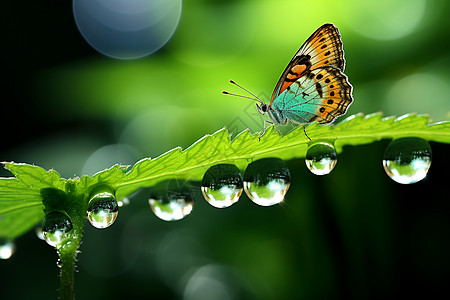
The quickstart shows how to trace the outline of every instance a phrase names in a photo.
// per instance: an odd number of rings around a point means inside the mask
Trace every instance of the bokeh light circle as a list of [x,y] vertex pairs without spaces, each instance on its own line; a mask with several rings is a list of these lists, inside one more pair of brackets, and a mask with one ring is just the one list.
[[143,57],[153,53],[159,49],[167,43],[175,31],[179,22],[181,14],[182,0],[73,0],[73,10],[75,21],[80,32],[84,38],[94,49],[103,54],[110,57],[120,59],[134,59]]
[[402,38],[413,32],[420,24],[424,18],[426,7],[426,0],[399,0],[395,1],[385,0],[380,0],[376,1],[339,1],[339,9],[341,14],[350,27],[360,34],[369,38],[379,40],[393,40]]
[[412,112],[423,114],[429,114],[433,121],[441,121],[446,120],[449,109],[448,95],[450,95],[450,85],[443,78],[432,73],[422,72],[424,73],[414,73],[400,79],[393,84],[386,96],[383,104],[384,110],[387,115],[391,114],[396,115],[406,114]]

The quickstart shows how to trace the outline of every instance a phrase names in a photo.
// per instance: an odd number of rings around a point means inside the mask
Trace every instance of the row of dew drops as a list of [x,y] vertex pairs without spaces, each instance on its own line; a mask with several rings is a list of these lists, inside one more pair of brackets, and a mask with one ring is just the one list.
[[[243,191],[255,203],[261,206],[271,206],[282,202],[290,186],[290,172],[283,160],[276,158],[265,158],[250,163],[242,176],[240,170],[233,164],[220,164],[210,167],[204,175],[201,185],[201,192],[208,203],[217,208],[224,208],[229,207],[238,201]],[[427,141],[419,138],[412,137],[393,140],[386,149],[383,161],[383,166],[387,175],[396,182],[403,184],[410,184],[418,182],[426,176],[431,164],[431,148]],[[157,217],[167,221],[180,220],[192,212],[194,201],[194,197],[191,191],[184,186],[176,184],[172,187],[166,184],[162,192],[157,190],[151,194],[149,201],[150,207]],[[93,196],[88,204],[87,215],[89,221],[95,228],[106,228],[112,225],[117,217],[119,207],[128,204],[126,198],[118,202],[113,194],[106,192],[102,192]],[[37,231],[39,237],[45,240],[51,246],[56,247],[70,237],[73,229],[70,218],[63,212],[51,212],[46,215],[43,221],[41,230]],[[330,173],[337,164],[337,155],[334,146],[325,142],[312,144],[308,149],[305,160],[307,168],[315,175],[325,175]],[[5,240],[0,242],[0,258],[7,259],[13,254],[15,247],[11,241]]]

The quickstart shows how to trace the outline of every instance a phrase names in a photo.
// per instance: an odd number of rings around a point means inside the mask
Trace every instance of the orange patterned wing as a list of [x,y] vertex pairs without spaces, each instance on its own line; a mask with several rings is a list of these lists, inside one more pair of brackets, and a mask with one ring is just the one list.
[[342,45],[341,36],[338,29],[333,24],[327,23],[318,28],[305,42],[300,48],[290,62],[282,74],[273,92],[270,104],[271,107],[275,98],[294,82],[302,76],[306,74],[307,76],[311,71],[321,67],[330,66],[343,71],[345,66],[344,54]]

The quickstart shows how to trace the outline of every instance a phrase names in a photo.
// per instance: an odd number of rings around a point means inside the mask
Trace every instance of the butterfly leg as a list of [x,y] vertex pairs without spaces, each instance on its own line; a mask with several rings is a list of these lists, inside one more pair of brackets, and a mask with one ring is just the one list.
[[[300,125],[303,126],[303,130],[306,137],[311,141],[311,138],[306,134],[305,125]],[[288,120],[290,124],[293,128],[294,130],[297,126],[289,119]]]
[[[306,129],[305,131],[306,126],[304,124],[300,126],[303,126],[303,130],[306,137],[311,141],[311,139],[306,133]],[[296,127],[293,122],[289,119],[288,120],[289,122],[294,129],[296,128]]]
[[266,130],[268,127],[267,125],[266,127],[266,123],[272,124],[274,123],[268,120],[264,120],[264,129],[262,133],[260,135],[258,139],[260,141],[262,136],[265,134]]
[[306,137],[311,141],[311,139],[307,134],[305,128],[307,127],[305,125],[301,125],[303,126],[303,130]]

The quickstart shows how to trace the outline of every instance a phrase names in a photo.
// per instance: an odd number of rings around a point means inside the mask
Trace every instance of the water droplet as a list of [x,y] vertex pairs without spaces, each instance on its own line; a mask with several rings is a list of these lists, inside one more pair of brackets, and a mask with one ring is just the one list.
[[248,197],[255,203],[262,206],[269,206],[274,205],[283,201],[284,197],[288,190],[290,185],[290,173],[285,163],[281,159],[275,158],[267,158],[258,160],[248,165],[244,175],[244,189]]
[[178,184],[178,180],[171,180],[158,184],[152,191],[149,201],[150,207],[156,216],[165,221],[173,221],[182,219],[191,213],[193,208],[193,204],[194,197],[188,186],[183,184]]
[[130,203],[130,199],[128,197],[124,197],[126,198],[123,198],[117,201],[119,207],[123,207],[129,205]]
[[410,184],[415,183],[425,178],[430,167],[431,166],[432,154],[431,148],[428,142],[420,138],[409,137],[407,138],[402,138],[394,140],[388,145],[384,154],[383,165],[385,171],[390,178],[399,183],[404,184]]
[[8,259],[14,254],[15,250],[15,245],[11,240],[5,239],[0,239],[0,259]]
[[100,229],[106,228],[112,225],[115,221],[118,215],[118,208],[119,206],[116,200],[114,195],[108,192],[103,192],[97,194],[92,197],[88,205],[87,214],[88,212],[88,219],[93,226]]
[[312,145],[308,149],[306,155],[305,162],[307,167],[313,174],[318,175],[324,175],[328,174],[332,171],[335,166],[337,162],[337,156],[336,151],[333,145],[324,142],[320,142]]
[[58,268],[62,268],[63,265],[61,260],[62,259],[58,258],[56,264]]
[[37,237],[41,240],[45,240],[42,229],[43,228],[39,226],[35,228],[35,232]]
[[54,247],[70,238],[73,228],[72,223],[69,217],[65,213],[61,212],[51,212],[46,214],[42,223],[42,229],[45,241],[50,245]]
[[202,181],[201,190],[204,197],[211,205],[217,208],[225,208],[230,206],[239,200],[239,198],[243,190],[243,181],[242,176],[239,170],[235,165],[229,164],[219,164],[209,168],[205,174]]

